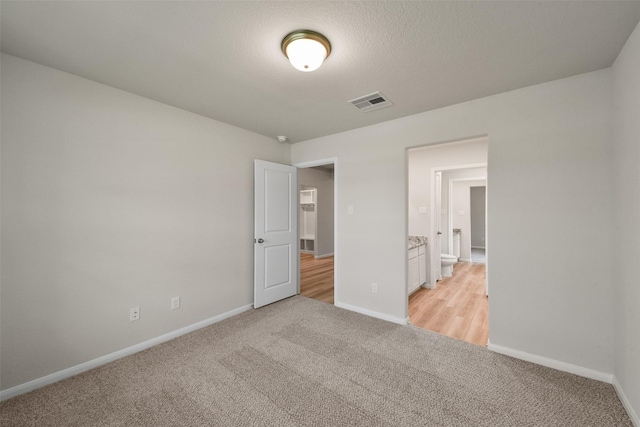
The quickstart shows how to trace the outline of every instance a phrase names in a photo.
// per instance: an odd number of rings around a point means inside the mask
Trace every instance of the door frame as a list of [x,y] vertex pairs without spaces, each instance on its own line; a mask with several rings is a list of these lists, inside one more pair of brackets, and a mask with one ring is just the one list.
[[[449,194],[448,219],[448,223],[452,225],[453,219],[453,215],[452,211],[453,203],[452,199],[453,193],[453,188],[455,183],[477,181],[484,181],[484,187],[487,187],[487,177],[478,177],[476,178],[472,177],[470,178],[457,178],[449,180],[449,186],[448,190]],[[486,226],[487,222],[486,211],[486,199],[485,202],[485,243],[487,239],[487,233]],[[451,233],[449,245],[449,248],[452,248],[453,241],[453,237]],[[463,259],[461,260],[465,261],[470,262],[469,260]],[[469,244],[469,251],[471,248],[471,244]]]
[[[339,299],[339,279],[338,270],[339,272],[338,237],[339,222],[338,213],[338,183],[339,178],[338,157],[334,157],[330,158],[327,158],[294,163],[291,165],[299,169],[334,164],[334,249],[334,306],[337,306]],[[298,267],[298,295],[300,292],[300,264]],[[298,245],[298,259],[300,256],[299,242]],[[300,238],[298,228],[298,242]]]
[[[461,169],[468,169],[473,168],[488,167],[487,161],[481,163],[464,164],[458,165],[437,167],[431,168],[431,198],[430,202],[431,206],[430,229],[428,238],[431,242],[435,242],[436,236],[435,226],[437,225],[434,217],[435,213],[435,173],[440,172]],[[436,282],[441,278],[435,278],[435,270],[433,266],[441,263],[441,254],[431,249],[429,259],[430,263],[429,276],[431,280],[430,289],[436,289]],[[452,245],[452,236],[450,224],[451,224],[451,210],[450,208],[451,198],[449,193],[449,206],[447,206],[448,224],[447,230],[443,233],[448,240],[450,249]],[[486,238],[488,241],[488,232]]]
[[[442,202],[442,170],[432,170],[432,177],[431,181],[432,185],[431,193],[430,216],[430,234],[429,239],[431,242],[430,267],[430,289],[436,289],[437,281],[442,280],[441,269],[441,258],[443,233],[441,232],[442,224],[441,218]],[[440,189],[437,188],[438,181],[440,184]],[[437,232],[441,233],[438,238]]]

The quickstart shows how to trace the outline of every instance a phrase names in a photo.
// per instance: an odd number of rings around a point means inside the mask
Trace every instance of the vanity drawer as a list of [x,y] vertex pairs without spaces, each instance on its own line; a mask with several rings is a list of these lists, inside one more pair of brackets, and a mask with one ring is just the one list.
[[410,249],[408,253],[408,259],[412,259],[418,256],[419,254],[419,249],[417,248],[412,248],[414,249]]

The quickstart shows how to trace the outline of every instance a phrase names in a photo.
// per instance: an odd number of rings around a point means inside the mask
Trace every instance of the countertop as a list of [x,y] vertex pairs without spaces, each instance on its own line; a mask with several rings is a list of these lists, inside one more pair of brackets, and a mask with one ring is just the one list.
[[427,243],[427,237],[425,236],[409,236],[408,239],[408,249],[412,249],[422,245],[426,245]]

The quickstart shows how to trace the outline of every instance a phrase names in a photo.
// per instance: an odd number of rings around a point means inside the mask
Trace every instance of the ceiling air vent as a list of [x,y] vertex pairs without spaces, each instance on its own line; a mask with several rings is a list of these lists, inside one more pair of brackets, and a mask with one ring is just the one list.
[[364,112],[375,110],[393,105],[382,93],[378,92],[374,92],[374,93],[348,101],[360,110]]

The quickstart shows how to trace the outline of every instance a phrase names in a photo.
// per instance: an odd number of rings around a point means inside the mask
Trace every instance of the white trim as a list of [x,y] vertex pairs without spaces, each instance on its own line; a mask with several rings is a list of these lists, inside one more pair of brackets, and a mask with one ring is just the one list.
[[613,374],[606,373],[549,358],[502,346],[492,344],[488,341],[487,348],[492,351],[526,361],[551,368],[607,383],[612,384],[613,380]]
[[317,259],[327,258],[335,255],[334,254],[333,252],[331,253],[320,255],[315,255],[314,258]]
[[[440,218],[441,213],[436,211],[436,176],[440,172],[440,184],[442,183],[441,178],[441,169],[432,167],[430,177],[430,199],[429,214],[430,212],[428,241],[429,253],[429,280],[433,287],[430,289],[436,289],[437,283],[442,277],[441,264],[442,238],[442,232],[436,229],[436,217]],[[441,232],[440,243],[440,248],[436,248],[435,244],[437,239],[437,232]],[[440,186],[440,201],[437,202],[441,212],[441,204],[442,196]],[[407,167],[407,176],[410,173]],[[408,267],[407,269],[407,282],[408,280]],[[407,308],[408,306],[408,298],[407,300]]]
[[463,258],[459,258],[459,261],[464,262],[473,262],[472,259]]
[[[404,188],[403,201],[404,210],[403,221],[404,234],[408,239],[409,233],[409,226],[408,222],[409,212],[409,160],[410,150],[405,148],[404,163],[404,175],[403,190]],[[402,277],[403,281],[406,285],[402,286],[403,300],[407,302],[404,306],[404,314],[408,321],[409,318],[409,305],[408,278],[409,272],[408,257],[409,251],[407,243],[405,239],[403,248],[404,256],[404,276]],[[429,255],[427,255],[427,271],[430,271],[430,264]],[[429,251],[429,244],[433,244],[429,240],[424,250]],[[429,281],[431,281],[429,276]]]
[[334,169],[335,167],[335,163],[337,163],[337,157],[333,157],[333,158],[322,159],[295,163],[291,165],[294,166],[298,168],[306,168],[319,166],[323,166],[329,164],[334,164]]
[[13,387],[5,390],[0,391],[0,401],[2,401],[29,392],[36,389],[62,380],[133,354],[178,337],[221,321],[251,309],[254,305],[251,304],[240,307],[207,319],[148,340],[115,352],[45,376]]
[[402,318],[391,316],[385,314],[370,310],[348,304],[339,302],[335,302],[334,306],[344,309],[355,312],[387,321],[398,324],[403,325],[408,325],[408,318]]
[[[452,182],[457,182],[478,181],[486,181],[486,176],[482,177],[478,177],[460,178],[453,178],[448,181]],[[474,187],[486,187],[486,182],[485,185],[478,185]],[[485,166],[483,167],[486,167],[486,163],[484,164]],[[478,167],[482,167],[484,166],[480,166]],[[453,170],[456,171],[456,169]],[[468,168],[463,168],[466,169]]]
[[485,249],[485,247],[483,246],[471,246],[472,249]]
[[627,412],[631,420],[635,427],[640,427],[640,418],[634,409],[629,401],[615,375],[614,374],[612,383],[617,393],[620,400]]

